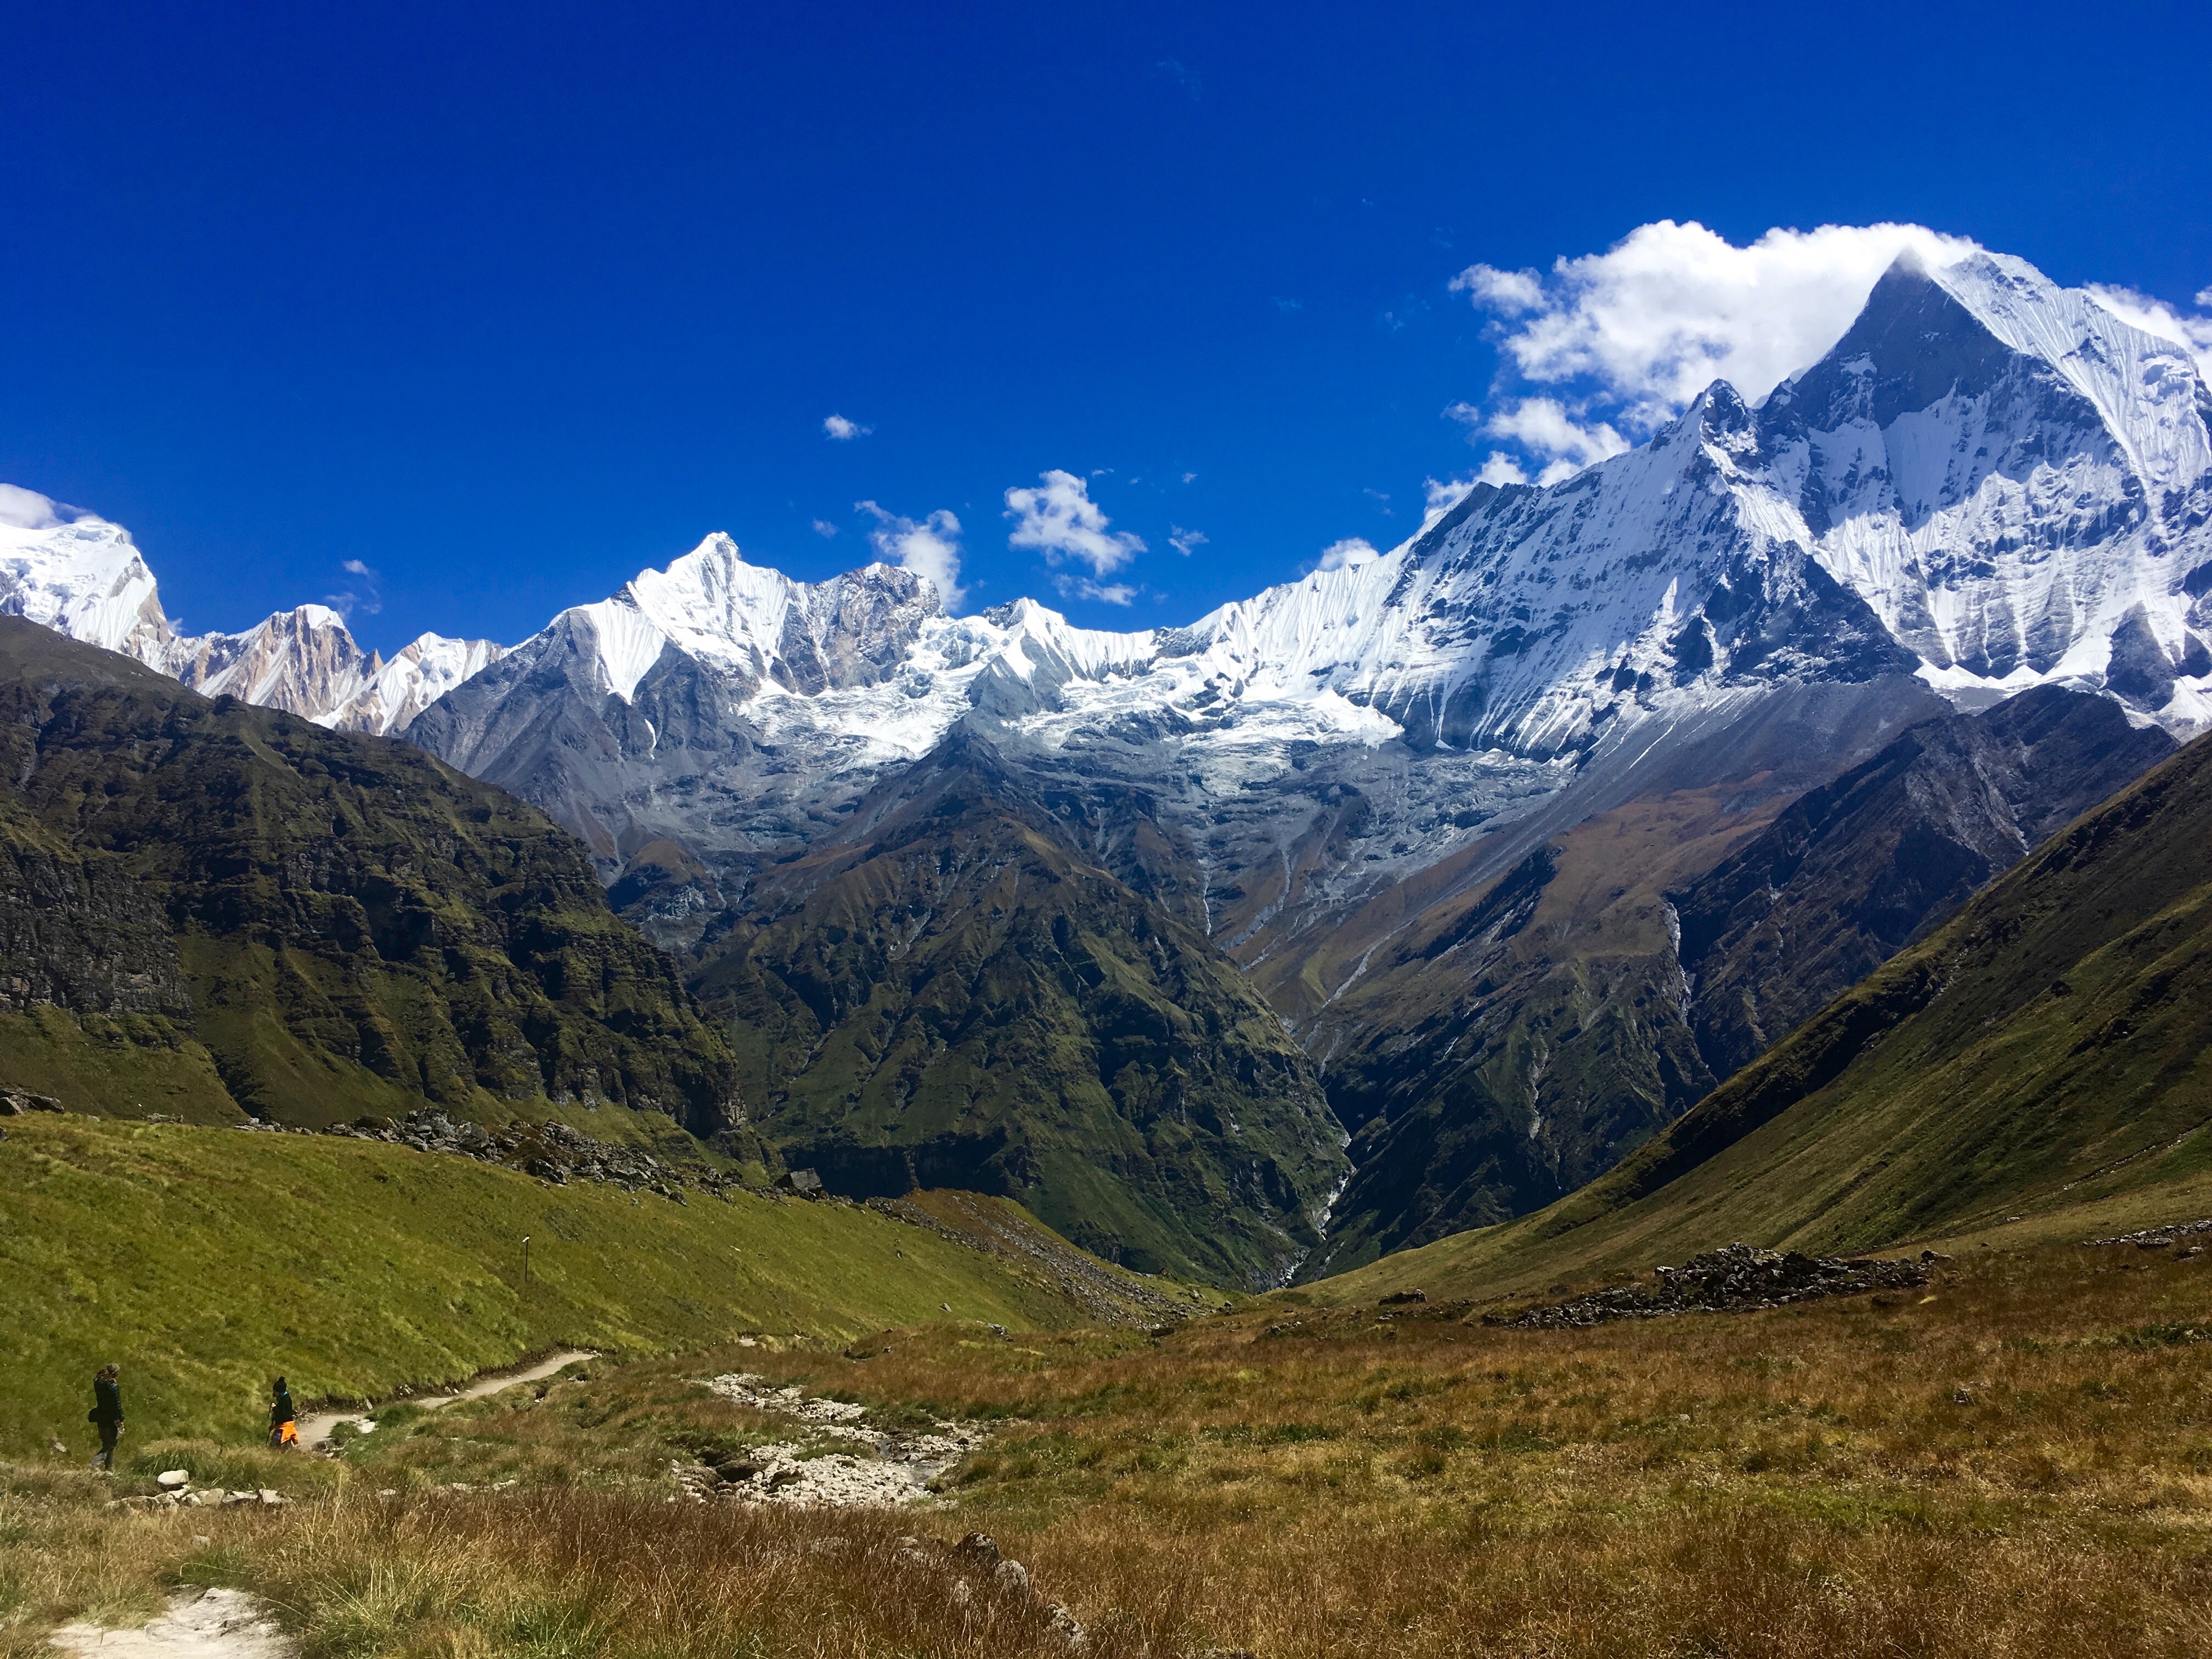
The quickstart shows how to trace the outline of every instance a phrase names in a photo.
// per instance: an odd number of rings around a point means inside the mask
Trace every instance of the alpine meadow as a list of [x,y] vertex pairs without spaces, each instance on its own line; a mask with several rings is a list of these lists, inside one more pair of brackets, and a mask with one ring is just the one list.
[[[2050,40],[2081,35],[2070,13],[1525,17],[1429,8],[941,12],[875,3],[842,18],[681,5],[646,15],[30,13],[1,125],[25,245],[0,282],[19,331],[0,401],[0,1653],[163,1659],[2184,1659],[2212,1641],[2212,228],[2203,100],[2123,96],[2090,118]],[[2111,24],[2201,62],[2208,24],[2157,8]]]

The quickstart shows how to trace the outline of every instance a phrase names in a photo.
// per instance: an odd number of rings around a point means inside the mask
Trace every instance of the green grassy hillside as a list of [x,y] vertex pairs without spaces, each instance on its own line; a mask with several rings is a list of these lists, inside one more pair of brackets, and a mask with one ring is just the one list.
[[747,1098],[790,1164],[817,1168],[836,1191],[896,1195],[917,1183],[1007,1194],[1089,1250],[1132,1266],[1237,1285],[1267,1282],[1317,1241],[1311,1223],[1344,1164],[1314,1066],[1237,970],[1204,939],[1076,852],[986,741],[956,741],[866,798],[840,833],[759,879],[753,913],[708,951],[693,984],[705,1006],[727,1016]]
[[1983,1230],[2061,1211],[2124,1212],[2141,1221],[2203,1213],[2212,1154],[2212,740],[2198,740],[2053,839],[1924,942],[1897,957],[1717,1090],[1613,1171],[1543,1211],[1502,1226],[1462,1234],[1316,1287],[1326,1297],[1355,1297],[1403,1284],[1459,1293],[1510,1289],[1567,1275],[1644,1267],[1735,1239],[1834,1252]]
[[[451,1380],[562,1344],[637,1353],[693,1349],[754,1331],[836,1338],[949,1316],[1028,1328],[1067,1325],[1085,1317],[1040,1265],[996,1259],[927,1231],[847,1205],[745,1195],[720,1200],[694,1193],[687,1205],[603,1186],[549,1187],[519,1174],[451,1156],[337,1138],[33,1115],[8,1119],[0,1160],[0,1455],[84,1441],[92,1372],[110,1358],[123,1365],[131,1436],[252,1434],[269,1376],[286,1373],[298,1398],[380,1396],[403,1384]],[[531,1283],[523,1285],[521,1238],[531,1237]]]
[[580,846],[538,812],[399,742],[327,732],[289,714],[202,698],[138,665],[12,617],[0,617],[0,1082],[43,1089],[81,1107],[216,1121],[244,1111],[283,1123],[326,1124],[364,1114],[400,1115],[428,1100],[461,1113],[511,1114],[515,1103],[606,1103],[668,1115],[703,1135],[726,1127],[737,1111],[733,1064],[720,1036],[696,1015],[673,961],[613,916]]

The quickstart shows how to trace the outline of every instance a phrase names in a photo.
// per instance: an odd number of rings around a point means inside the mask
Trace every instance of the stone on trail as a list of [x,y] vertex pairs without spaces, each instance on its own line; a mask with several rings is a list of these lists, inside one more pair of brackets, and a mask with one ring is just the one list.
[[190,1475],[188,1471],[184,1469],[174,1469],[160,1473],[156,1477],[156,1484],[165,1491],[181,1491],[190,1485]]

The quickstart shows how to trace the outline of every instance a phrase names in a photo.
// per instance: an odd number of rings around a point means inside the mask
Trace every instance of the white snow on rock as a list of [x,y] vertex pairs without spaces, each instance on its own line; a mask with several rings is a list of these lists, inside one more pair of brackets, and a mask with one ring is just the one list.
[[[92,515],[70,520],[47,519],[27,526],[0,520],[0,615],[18,615],[82,641],[127,654],[210,696],[228,695],[251,703],[288,710],[330,727],[386,734],[400,731],[422,708],[504,653],[491,641],[453,640],[427,633],[386,661],[361,650],[342,617],[325,605],[312,604],[275,614],[243,633],[179,636],[162,608],[153,574],[125,529]],[[33,497],[33,492],[10,489],[11,497]]]

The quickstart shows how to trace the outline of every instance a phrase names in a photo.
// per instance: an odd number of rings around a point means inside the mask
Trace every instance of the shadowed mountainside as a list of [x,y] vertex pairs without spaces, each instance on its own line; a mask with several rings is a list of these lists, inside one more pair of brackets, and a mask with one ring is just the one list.
[[1353,1133],[1355,1169],[1308,1278],[1540,1208],[1603,1173],[1820,1004],[1863,976],[2057,828],[2172,750],[2170,737],[2136,727],[2110,700],[2044,687],[1977,716],[1946,713],[1914,724],[1839,779],[1793,799],[1776,789],[1786,757],[1743,750],[1759,772],[1690,760],[1734,781],[1651,790],[1540,839],[1504,873],[1428,906],[1371,951],[1364,978],[1326,1012],[1330,1102]]
[[1449,1239],[1335,1281],[1328,1293],[1355,1297],[1397,1283],[1480,1292],[1677,1258],[1735,1239],[1821,1251],[1864,1250],[2084,1205],[2201,1175],[2212,1161],[2212,1144],[2200,1133],[2212,1116],[2212,1003],[2201,994],[2212,968],[2212,740],[2199,739],[2075,824],[1968,903],[1950,922],[1832,1002],[1613,1170],[1538,1214]]
[[963,1187],[1013,1196],[1084,1248],[1146,1270],[1193,1273],[1220,1283],[1273,1282],[1318,1242],[1313,1223],[1344,1167],[1313,1064],[1237,971],[1199,936],[1074,852],[986,738],[965,733],[864,800],[836,835],[760,878],[746,919],[708,950],[694,985],[707,1006],[728,1018],[747,1094],[789,1163],[816,1167],[836,1191],[895,1196],[917,1185]]
[[695,1013],[673,962],[612,915],[581,848],[540,813],[398,741],[331,733],[292,714],[198,696],[137,664],[13,618],[0,618],[0,1023],[7,1034],[7,1079],[129,1115],[151,1106],[205,1121],[245,1112],[283,1122],[320,1126],[369,1111],[402,1115],[425,1098],[457,1109],[510,1111],[514,1103],[611,1104],[665,1114],[702,1135],[739,1122],[733,1066],[722,1037]]

